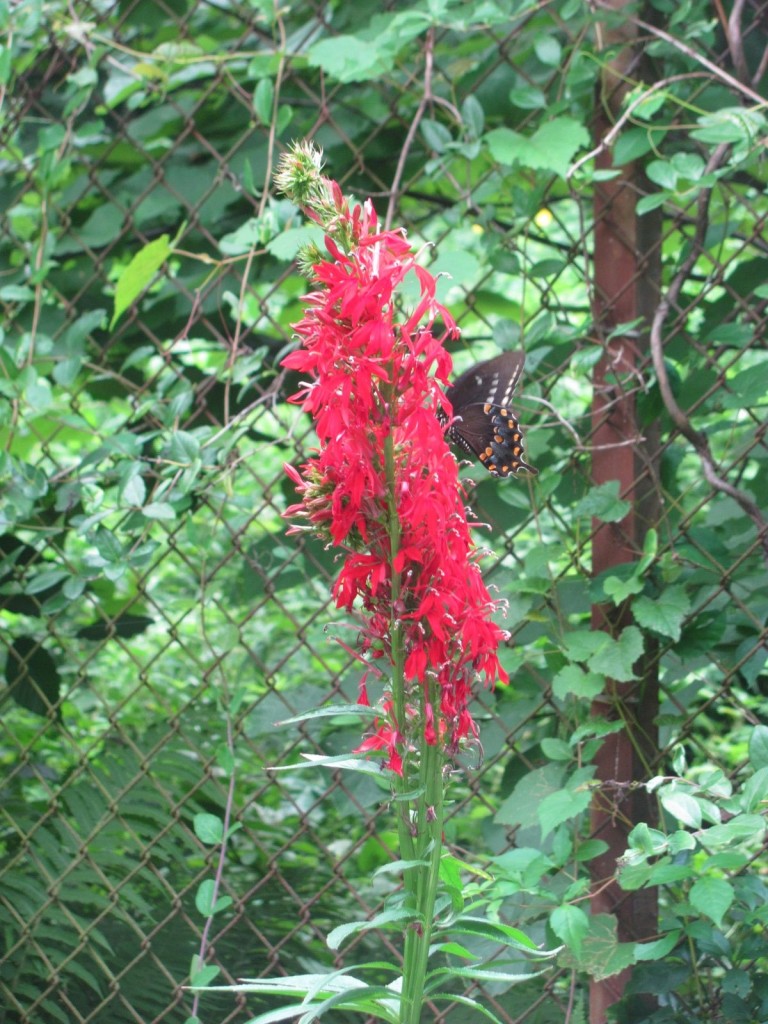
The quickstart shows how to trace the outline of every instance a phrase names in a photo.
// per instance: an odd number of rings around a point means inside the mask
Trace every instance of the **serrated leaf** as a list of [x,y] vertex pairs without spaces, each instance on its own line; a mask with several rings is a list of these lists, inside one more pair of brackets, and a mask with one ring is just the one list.
[[501,164],[509,166],[516,164],[536,170],[545,170],[565,178],[571,162],[578,149],[589,144],[589,134],[583,124],[569,117],[558,117],[541,125],[532,136],[527,137],[506,127],[497,128],[485,135],[492,157]]
[[172,252],[169,234],[164,234],[146,245],[136,253],[120,275],[115,291],[113,316],[110,322],[110,330],[113,329],[120,316],[151,283],[156,273],[166,261]]
[[589,790],[574,791],[569,789],[562,789],[545,797],[537,809],[538,818],[541,826],[543,840],[559,825],[575,817],[586,809],[590,805],[591,795]]
[[625,518],[631,507],[629,502],[619,497],[619,480],[611,480],[595,486],[575,505],[574,514],[581,516],[590,516],[604,522],[617,522]]
[[589,929],[589,917],[581,907],[575,905],[567,904],[555,909],[550,916],[550,924],[556,936],[578,956],[581,952],[582,942]]
[[651,630],[661,636],[670,637],[674,640],[679,640],[683,620],[690,610],[690,600],[684,587],[669,587],[656,597],[639,597],[632,606],[632,611],[638,624],[647,630]]
[[576,957],[572,950],[566,949],[560,955],[558,962],[564,966],[585,970],[596,980],[601,980],[618,973],[635,962],[635,943],[620,943],[617,939],[617,922],[614,916],[606,914],[594,914],[589,919],[589,931],[582,941],[581,955]]
[[704,877],[697,880],[691,888],[689,895],[690,902],[699,912],[712,920],[719,928],[722,924],[723,918],[729,909],[734,898],[733,886],[725,879],[710,877]]
[[592,671],[602,673],[607,677],[620,682],[626,682],[636,677],[632,667],[643,652],[643,638],[639,629],[633,625],[625,628],[617,639],[608,638],[608,642],[595,654],[589,659],[588,666]]
[[583,699],[591,699],[601,693],[605,685],[605,679],[603,675],[585,670],[578,665],[571,664],[566,666],[557,673],[552,680],[552,687],[554,695],[560,699],[564,699],[567,695],[572,694]]

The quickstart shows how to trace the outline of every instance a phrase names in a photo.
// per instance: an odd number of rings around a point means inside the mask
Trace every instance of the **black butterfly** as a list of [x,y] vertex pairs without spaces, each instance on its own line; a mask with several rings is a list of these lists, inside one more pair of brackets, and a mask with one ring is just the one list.
[[[448,438],[466,452],[478,458],[491,474],[502,477],[521,471],[535,476],[538,471],[524,461],[523,438],[519,423],[510,407],[512,396],[523,369],[524,357],[521,352],[506,352],[496,357],[472,366],[446,389],[446,396],[452,403],[454,418],[447,430]],[[447,418],[443,413],[440,417],[444,422]]]

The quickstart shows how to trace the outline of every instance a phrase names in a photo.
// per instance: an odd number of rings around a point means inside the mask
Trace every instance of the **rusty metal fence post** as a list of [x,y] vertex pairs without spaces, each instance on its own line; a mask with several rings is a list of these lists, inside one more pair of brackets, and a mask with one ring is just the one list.
[[[648,366],[647,333],[659,286],[660,219],[654,215],[640,219],[635,208],[645,180],[640,165],[632,162],[614,169],[610,145],[604,144],[628,92],[627,79],[637,79],[643,53],[634,43],[635,30],[628,21],[622,29],[608,34],[607,43],[622,46],[603,71],[596,106],[595,145],[604,145],[596,160],[599,170],[616,169],[617,176],[596,182],[594,198],[594,310],[599,342],[604,350],[594,374],[592,479],[595,486],[617,481],[619,496],[631,504],[627,515],[617,523],[593,522],[592,569],[595,578],[611,569],[636,561],[642,552],[646,532],[656,524],[658,504],[654,460],[659,448],[653,425],[644,437],[638,419],[636,397]],[[619,942],[651,938],[656,931],[657,899],[655,888],[623,894],[615,877],[616,865],[628,846],[627,838],[635,822],[653,820],[653,806],[634,783],[645,777],[657,742],[654,721],[658,706],[658,665],[652,648],[647,649],[636,666],[636,679],[626,683],[609,680],[605,692],[592,702],[595,717],[624,721],[625,728],[606,737],[596,759],[598,785],[591,804],[591,832],[608,846],[592,863],[592,914],[615,914]],[[631,975],[631,967],[590,984],[590,1024],[605,1024],[607,1009],[620,999]],[[628,600],[617,606],[599,602],[592,607],[592,627],[616,637],[633,621]],[[609,5],[617,11],[629,6],[626,0],[615,0]]]

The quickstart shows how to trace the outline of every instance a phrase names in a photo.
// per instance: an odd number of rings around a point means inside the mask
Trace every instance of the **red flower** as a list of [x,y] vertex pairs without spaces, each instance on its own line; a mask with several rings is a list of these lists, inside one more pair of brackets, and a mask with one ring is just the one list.
[[[294,399],[314,420],[320,450],[298,471],[287,469],[302,499],[285,513],[301,519],[348,553],[332,591],[338,608],[362,611],[366,620],[359,639],[366,658],[392,657],[395,634],[404,651],[405,721],[398,724],[391,698],[383,700],[382,713],[359,751],[386,751],[386,767],[402,774],[403,759],[414,746],[406,733],[417,727],[431,745],[443,744],[449,754],[478,734],[468,706],[476,678],[489,685],[507,678],[498,662],[497,648],[506,635],[491,619],[495,608],[477,568],[456,462],[449,450],[437,412],[450,371],[450,358],[432,328],[440,316],[449,335],[458,333],[452,317],[435,299],[435,280],[417,261],[401,231],[380,231],[370,201],[350,211],[335,183],[327,183],[327,205],[333,214],[326,243],[328,257],[312,265],[316,289],[305,298],[306,313],[295,329],[303,345],[283,361],[306,378]],[[398,289],[409,274],[416,276],[421,296],[411,315],[404,319],[398,314]],[[439,708],[420,698],[420,689],[436,682],[440,695]],[[367,688],[361,684],[361,701],[367,702]],[[319,219],[320,200],[311,208]]]

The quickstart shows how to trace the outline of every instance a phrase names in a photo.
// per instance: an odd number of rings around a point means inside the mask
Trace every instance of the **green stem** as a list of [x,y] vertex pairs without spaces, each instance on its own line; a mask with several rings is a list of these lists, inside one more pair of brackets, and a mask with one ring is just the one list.
[[440,708],[438,684],[432,677],[420,692],[420,714],[418,721],[418,770],[418,779],[414,793],[414,757],[409,751],[410,727],[407,719],[404,668],[405,653],[399,610],[401,594],[401,578],[393,566],[400,547],[401,527],[397,511],[393,437],[389,435],[385,442],[385,466],[387,475],[391,572],[391,613],[390,632],[393,675],[392,690],[394,718],[398,732],[403,739],[403,774],[393,776],[401,859],[417,862],[417,866],[406,869],[403,878],[406,907],[416,914],[406,927],[404,948],[400,1024],[420,1024],[442,849],[443,821],[443,759],[440,745],[430,746],[424,736],[427,704],[432,705],[435,728],[439,725]]

